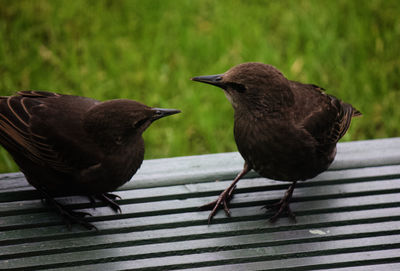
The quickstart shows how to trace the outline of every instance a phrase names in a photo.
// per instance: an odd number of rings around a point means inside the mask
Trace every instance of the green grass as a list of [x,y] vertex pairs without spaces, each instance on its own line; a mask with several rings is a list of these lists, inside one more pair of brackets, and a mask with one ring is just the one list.
[[[317,84],[327,89],[329,93],[351,103],[365,115],[354,120],[344,140],[354,140],[400,136],[400,130],[400,1],[383,0],[351,1],[346,0],[284,1],[187,0],[97,1],[46,0],[8,1],[0,0],[0,95],[9,95],[18,90],[35,89],[87,96],[99,99],[132,98],[152,106],[181,109],[183,113],[157,122],[145,133],[146,158],[165,157],[231,151],[236,150],[232,132],[232,109],[222,92],[215,88],[190,81],[191,76],[221,73],[240,62],[253,61],[268,63],[277,67],[290,79]],[[16,171],[17,167],[10,160],[5,151],[0,150],[0,172]]]

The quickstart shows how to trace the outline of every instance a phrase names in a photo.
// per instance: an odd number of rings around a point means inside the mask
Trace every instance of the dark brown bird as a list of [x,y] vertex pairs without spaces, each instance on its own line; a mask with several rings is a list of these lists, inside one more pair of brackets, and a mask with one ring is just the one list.
[[237,182],[248,172],[252,169],[264,177],[276,180],[292,182],[284,196],[278,203],[265,207],[277,210],[271,221],[275,221],[280,215],[286,212],[290,217],[295,218],[289,207],[290,201],[297,181],[303,181],[314,177],[327,169],[334,159],[336,152],[336,143],[346,132],[349,127],[352,117],[362,114],[349,104],[323,92],[323,89],[315,85],[297,82],[286,79],[282,73],[273,66],[260,63],[243,63],[232,68],[223,74],[194,77],[192,80],[210,84],[222,88],[226,96],[234,108],[234,136],[239,151],[245,161],[244,167],[227,189],[221,193],[217,200],[201,207],[212,209],[209,218],[209,223],[221,205],[229,217],[228,203],[232,196]]
[[90,229],[95,226],[83,220],[87,213],[70,211],[52,197],[78,195],[88,196],[93,204],[95,198],[104,202],[116,211],[120,211],[120,206],[114,201],[118,196],[109,193],[130,180],[142,163],[144,155],[144,142],[141,134],[157,119],[180,112],[179,110],[169,109],[152,108],[135,101],[124,99],[113,100],[102,102],[89,98],[38,91],[20,91],[14,96],[0,97],[0,143],[12,156],[29,183],[42,193],[47,202],[53,205],[59,211],[70,227],[71,223],[79,223]]

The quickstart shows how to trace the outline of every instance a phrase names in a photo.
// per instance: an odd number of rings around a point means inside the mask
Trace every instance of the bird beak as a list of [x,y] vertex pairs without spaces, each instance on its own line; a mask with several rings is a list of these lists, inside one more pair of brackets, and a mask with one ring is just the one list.
[[154,114],[152,119],[153,121],[170,115],[176,114],[181,112],[180,110],[172,109],[154,108],[152,108],[155,114]]
[[205,83],[213,85],[219,87],[224,88],[224,83],[222,82],[223,74],[217,74],[217,75],[199,76],[191,78],[191,80]]

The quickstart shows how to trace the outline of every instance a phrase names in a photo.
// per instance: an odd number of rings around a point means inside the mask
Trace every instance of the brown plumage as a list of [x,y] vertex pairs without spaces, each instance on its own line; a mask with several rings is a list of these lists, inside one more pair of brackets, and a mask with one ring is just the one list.
[[336,152],[336,143],[346,132],[353,117],[362,114],[349,104],[323,92],[323,88],[310,84],[304,84],[286,79],[281,72],[272,66],[260,63],[243,63],[232,68],[224,74],[194,77],[192,80],[214,85],[223,89],[234,110],[234,136],[239,151],[245,161],[244,168],[231,185],[223,192],[217,200],[202,207],[212,209],[209,219],[209,223],[219,207],[223,206],[229,216],[228,203],[232,195],[236,184],[242,176],[252,169],[264,177],[281,181],[288,181],[292,183],[282,200],[270,207],[278,210],[271,220],[275,221],[282,213],[286,212],[294,218],[289,205],[296,182],[312,178],[327,169],[334,159]]
[[83,219],[86,213],[72,212],[52,198],[58,196],[81,195],[87,195],[92,201],[96,198],[105,202],[116,211],[121,211],[115,200],[117,196],[109,193],[130,180],[142,163],[144,154],[144,145],[142,134],[153,121],[168,115],[179,113],[180,110],[152,108],[133,100],[119,99],[102,102],[89,98],[38,91],[19,91],[16,96],[0,97],[0,143],[11,155],[26,177],[28,182],[43,194],[47,201],[57,208],[69,224],[75,222],[90,228],[94,227]]

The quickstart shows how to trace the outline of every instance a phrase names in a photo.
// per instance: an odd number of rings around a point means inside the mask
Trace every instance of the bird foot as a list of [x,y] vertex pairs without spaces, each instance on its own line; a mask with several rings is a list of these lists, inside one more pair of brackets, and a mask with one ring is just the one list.
[[274,215],[269,219],[271,223],[275,223],[278,219],[281,216],[286,213],[289,218],[296,222],[296,218],[294,213],[291,211],[289,203],[290,203],[290,198],[289,200],[284,198],[283,197],[280,201],[273,204],[270,204],[263,207],[269,210],[274,210],[276,211]]
[[88,196],[89,199],[92,207],[95,208],[95,199],[97,199],[103,202],[117,213],[122,213],[122,211],[119,205],[116,201],[118,198],[120,201],[121,197],[120,196],[110,193],[106,193],[102,194],[93,196],[92,195]]
[[223,191],[216,200],[207,204],[203,205],[198,209],[203,210],[212,210],[208,218],[208,224],[210,224],[212,219],[215,215],[219,208],[220,207],[222,206],[227,216],[230,217],[230,212],[229,207],[228,205],[233,196],[233,190],[234,190],[236,186],[231,187],[233,188],[229,187]]
[[230,216],[230,211],[228,205],[233,196],[233,193],[236,187],[237,182],[246,174],[251,170],[250,166],[246,162],[242,171],[236,176],[234,180],[227,189],[224,190],[219,196],[217,200],[210,203],[204,205],[199,208],[201,210],[212,210],[208,218],[208,224],[210,224],[212,219],[215,215],[217,211],[220,206],[223,206],[225,212],[228,217]]
[[81,225],[90,230],[94,228],[97,232],[98,228],[93,225],[85,220],[86,215],[87,216],[91,216],[91,214],[86,212],[79,212],[70,210],[65,206],[56,201],[54,198],[48,197],[46,195],[46,203],[50,205],[55,207],[63,219],[64,222],[67,226],[69,230],[71,229],[72,225],[73,224],[77,224]]
[[122,213],[122,211],[119,205],[116,201],[117,199],[121,201],[121,197],[117,195],[110,193],[106,193],[96,196],[96,198],[104,202],[105,203],[112,209],[117,213]]
[[297,182],[293,182],[289,187],[285,193],[284,197],[278,202],[273,204],[267,205],[264,208],[271,210],[276,210],[276,213],[270,218],[270,222],[274,223],[275,222],[276,222],[281,215],[285,213],[287,214],[289,218],[296,222],[296,218],[294,214],[291,210],[290,207],[290,203],[296,183]]

